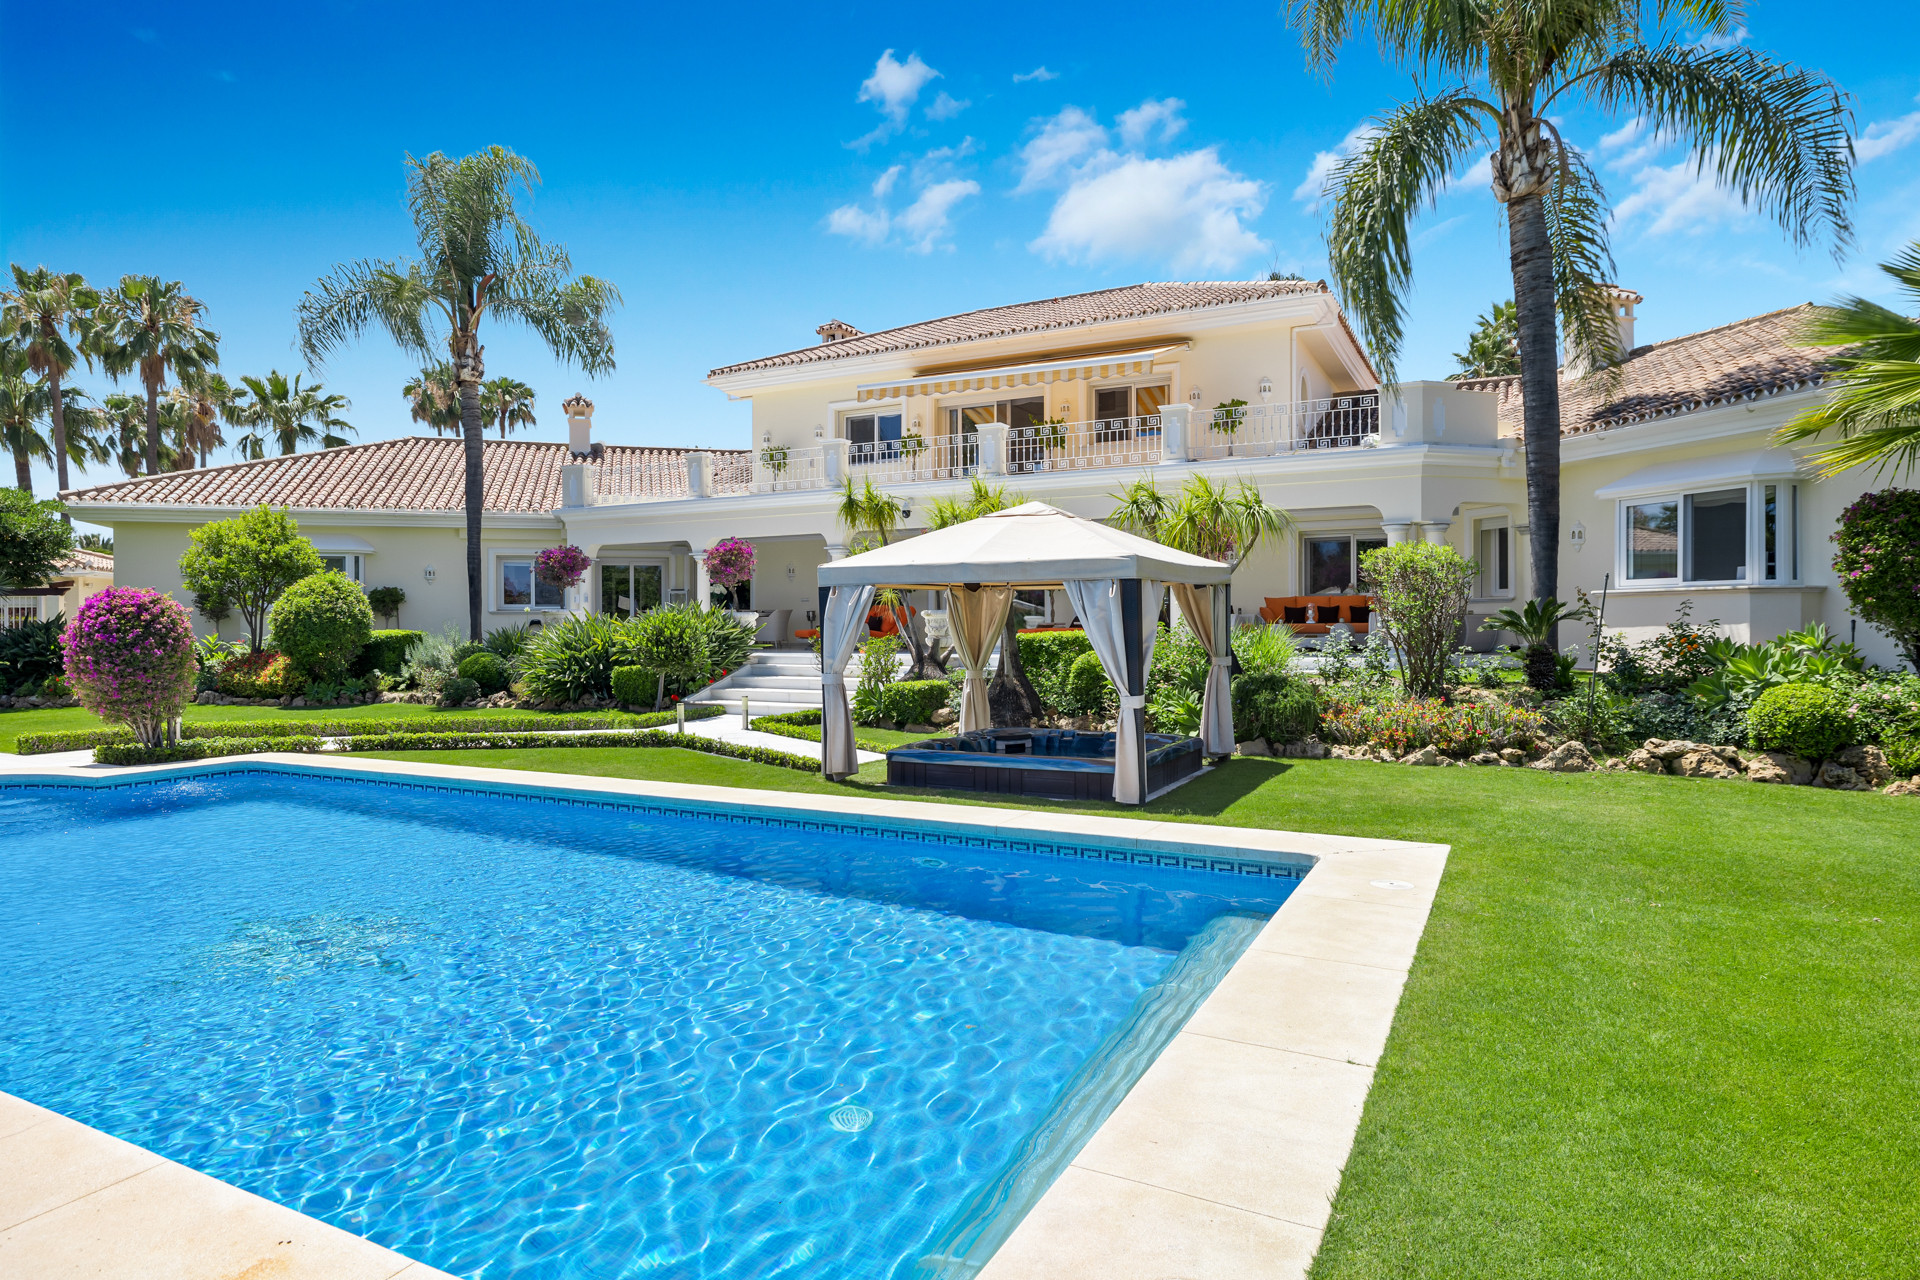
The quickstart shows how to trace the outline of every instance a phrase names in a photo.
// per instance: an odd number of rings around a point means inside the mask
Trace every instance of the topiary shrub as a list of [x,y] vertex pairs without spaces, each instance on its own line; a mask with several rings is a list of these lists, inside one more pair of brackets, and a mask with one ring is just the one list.
[[507,662],[497,654],[488,649],[468,656],[459,663],[456,677],[475,682],[483,694],[491,695],[505,690],[511,682],[511,673]]
[[354,674],[364,676],[378,670],[397,677],[403,672],[410,651],[424,639],[424,633],[412,630],[378,629],[371,632],[368,641],[362,648],[354,669]]
[[1754,749],[1784,751],[1814,761],[1828,759],[1857,736],[1844,693],[1813,684],[1786,684],[1767,691],[1756,700],[1747,717],[1750,744]]
[[215,687],[218,692],[231,697],[254,698],[279,698],[298,691],[305,685],[297,676],[290,661],[283,655],[270,649],[229,660],[220,670]]
[[373,616],[365,594],[358,585],[336,570],[307,576],[288,587],[272,607],[269,617],[269,644],[292,662],[297,672],[310,681],[333,683],[347,678],[358,655],[371,637]]
[[484,643],[467,641],[457,644],[454,648],[451,656],[456,669],[458,664],[474,654],[490,651]]
[[611,692],[615,702],[627,707],[651,706],[657,697],[659,686],[659,673],[645,666],[632,665],[614,668],[611,679]]
[[397,586],[384,586],[372,589],[367,594],[370,607],[377,616],[395,621],[401,605],[405,602],[406,596],[404,589]]
[[477,699],[481,694],[481,687],[474,679],[456,676],[444,682],[441,688],[440,695],[441,706],[456,706]]
[[193,628],[186,609],[164,593],[140,588],[111,588],[85,601],[62,638],[67,680],[84,707],[106,720],[127,724],[141,744],[152,747],[172,738],[172,725],[192,693],[197,669],[193,654]]
[[1894,488],[1865,494],[1840,514],[1838,531],[1832,536],[1837,548],[1833,565],[1850,605],[1863,621],[1892,637],[1911,665],[1920,671],[1920,489]]
[[1261,738],[1273,743],[1294,742],[1314,735],[1319,727],[1320,707],[1317,695],[1307,683],[1271,673],[1246,673],[1232,681],[1232,696],[1236,739],[1243,741]]
[[1097,655],[1089,649],[1074,659],[1061,682],[1058,703],[1061,710],[1072,715],[1101,715],[1114,705],[1116,692]]
[[897,681],[882,687],[879,694],[880,718],[902,724],[927,724],[935,712],[947,705],[948,686],[945,680]]

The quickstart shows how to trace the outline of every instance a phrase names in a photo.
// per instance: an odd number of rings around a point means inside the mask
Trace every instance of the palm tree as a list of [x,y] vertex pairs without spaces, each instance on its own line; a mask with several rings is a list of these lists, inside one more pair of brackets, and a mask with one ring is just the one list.
[[481,399],[483,411],[491,422],[499,430],[502,440],[517,427],[531,427],[535,425],[535,392],[528,384],[507,377],[498,377],[481,384]]
[[1106,521],[1116,527],[1185,552],[1226,563],[1236,571],[1257,546],[1283,539],[1295,526],[1286,511],[1268,505],[1253,484],[1243,479],[1233,486],[1193,474],[1175,496],[1162,492],[1152,478],[1139,478],[1121,493],[1112,495],[1117,505]]
[[219,335],[200,326],[205,305],[185,293],[182,283],[153,276],[125,275],[117,288],[101,296],[100,310],[102,323],[95,334],[108,372],[117,377],[136,372],[145,389],[144,462],[149,476],[161,471],[160,392],[170,372],[176,379],[217,364]]
[[451,365],[443,361],[424,368],[401,388],[403,397],[409,402],[411,420],[430,426],[436,433],[458,433],[462,427],[460,400]]
[[[97,436],[106,460],[115,461],[128,479],[139,477],[147,457],[147,422],[145,404],[142,396],[116,392],[102,397],[99,408],[88,413],[90,425]],[[157,443],[156,450],[164,469],[172,469],[173,449],[162,441]]]
[[169,396],[181,405],[187,416],[187,424],[182,444],[184,452],[197,455],[199,467],[206,467],[209,453],[225,444],[221,423],[237,425],[237,415],[244,393],[217,372],[199,370],[184,374]]
[[1461,370],[1447,377],[1449,381],[1516,375],[1521,371],[1517,343],[1517,315],[1515,302],[1494,303],[1490,313],[1481,314],[1469,336],[1466,352],[1453,354]]
[[[1824,403],[1789,422],[1778,434],[1786,442],[1812,439],[1834,429],[1842,439],[1810,457],[1824,477],[1870,462],[1882,471],[1892,466],[1910,471],[1920,464],[1920,321],[1854,295],[1834,307],[1820,310],[1802,340],[1809,346],[1851,348],[1833,359],[1837,368],[1826,376],[1836,387]],[[1920,313],[1920,241],[1914,241],[1893,261],[1880,267],[1900,284],[1915,312]]]
[[16,469],[16,486],[24,492],[32,493],[31,465],[34,460],[51,461],[53,452],[37,423],[52,410],[49,379],[34,376],[23,344],[15,340],[0,340],[0,447],[12,455]]
[[1707,48],[1702,37],[1732,37],[1740,7],[1708,0],[1646,5],[1640,0],[1485,0],[1470,4],[1425,0],[1291,0],[1289,19],[1301,34],[1310,66],[1328,71],[1347,36],[1371,27],[1387,60],[1418,64],[1452,81],[1374,118],[1370,136],[1330,175],[1329,259],[1337,289],[1366,338],[1384,383],[1393,383],[1411,277],[1410,223],[1491,145],[1492,194],[1505,210],[1515,300],[1526,456],[1532,596],[1547,601],[1558,596],[1560,423],[1556,316],[1579,363],[1597,367],[1615,362],[1618,342],[1603,282],[1612,277],[1606,196],[1584,154],[1564,138],[1548,112],[1565,112],[1577,98],[1606,114],[1633,113],[1650,132],[1685,143],[1695,166],[1777,221],[1798,246],[1829,232],[1837,252],[1851,239],[1851,111],[1831,80],[1746,47]]
[[265,458],[268,443],[275,444],[281,457],[293,454],[303,445],[336,448],[348,443],[343,433],[357,430],[338,415],[352,406],[343,395],[325,393],[321,384],[302,386],[300,374],[289,377],[274,369],[265,378],[249,376],[240,379],[244,389],[232,415],[234,423],[247,429],[236,444],[242,458],[255,459]]
[[30,272],[16,263],[11,267],[15,287],[0,298],[0,328],[24,341],[31,371],[47,380],[58,492],[70,487],[66,461],[69,455],[63,379],[79,359],[90,359],[86,337],[91,331],[93,314],[101,299],[79,273],[58,274],[42,266]]
[[836,513],[837,522],[849,533],[850,551],[856,552],[868,549],[874,545],[885,546],[902,519],[903,505],[897,498],[880,490],[870,476],[864,478],[863,486],[857,489],[851,477],[846,478]]
[[423,159],[408,158],[408,199],[421,256],[408,262],[367,259],[340,265],[303,297],[298,307],[299,345],[310,367],[375,326],[385,329],[399,346],[427,362],[443,354],[453,366],[465,452],[466,542],[470,638],[482,639],[482,521],[484,482],[480,388],[484,378],[481,324],[490,312],[533,331],[556,357],[592,375],[614,369],[613,342],[605,317],[620,299],[612,284],[590,276],[575,276],[564,248],[544,243],[516,211],[516,191],[529,192],[540,180],[533,163],[498,145],[457,160],[436,151]]

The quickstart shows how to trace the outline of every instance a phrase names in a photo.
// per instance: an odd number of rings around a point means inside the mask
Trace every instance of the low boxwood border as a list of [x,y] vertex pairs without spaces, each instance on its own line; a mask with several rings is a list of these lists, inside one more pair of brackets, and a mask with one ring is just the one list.
[[[753,730],[778,736],[818,743],[822,741],[821,719],[823,713],[818,709],[804,709],[796,711],[753,718],[749,727]],[[856,728],[855,743],[859,749],[884,754],[892,748],[887,744],[861,739]]]
[[[420,718],[404,719],[232,721],[184,723],[181,735],[183,740],[366,736],[420,732]],[[513,717],[463,717],[459,729],[444,732],[488,732],[537,729],[551,731],[633,728],[643,730],[675,723],[675,711],[662,711],[623,718],[602,714],[551,715],[536,720],[524,714]],[[134,743],[132,733],[123,727],[20,734],[16,741],[17,754],[30,755]],[[689,706],[687,716],[690,721],[711,718],[726,713],[720,706]]]
[[[820,762],[813,758],[767,748],[735,744],[693,735],[644,730],[577,733],[559,736],[536,732],[483,731],[435,733],[381,733],[335,739],[331,748],[343,752],[574,748],[677,748],[809,772],[819,772]],[[185,740],[168,747],[148,748],[131,742],[106,744],[94,749],[98,763],[121,765],[168,763],[263,752],[318,752],[328,749],[325,740],[312,735],[274,735],[268,744],[260,738],[208,738]]]

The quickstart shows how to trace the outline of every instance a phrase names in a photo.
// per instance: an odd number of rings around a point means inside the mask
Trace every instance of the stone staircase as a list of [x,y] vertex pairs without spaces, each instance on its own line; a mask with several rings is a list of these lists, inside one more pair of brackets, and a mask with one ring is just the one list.
[[754,717],[822,706],[820,671],[817,657],[812,652],[760,650],[753,653],[746,664],[689,699],[694,705],[720,705],[736,715],[740,712],[742,696],[750,700]]

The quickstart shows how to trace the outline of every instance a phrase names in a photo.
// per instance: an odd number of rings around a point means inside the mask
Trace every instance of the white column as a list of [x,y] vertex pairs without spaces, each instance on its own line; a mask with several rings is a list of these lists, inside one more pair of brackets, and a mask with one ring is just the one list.
[[1162,426],[1162,460],[1169,463],[1183,463],[1191,460],[1189,442],[1192,407],[1184,402],[1166,404],[1161,408]]
[[696,547],[693,551],[693,561],[695,577],[695,589],[692,599],[696,606],[703,610],[709,607],[712,585],[705,559],[706,552],[711,549]]
[[1382,527],[1389,545],[1396,545],[1410,541],[1410,532],[1414,526],[1412,521],[1382,521]]
[[830,561],[834,561],[846,558],[849,549],[843,544],[828,542],[825,547]]
[[1435,545],[1445,545],[1447,532],[1450,526],[1451,521],[1426,521],[1421,523],[1421,535],[1425,542]]
[[981,474],[988,476],[1000,476],[1008,474],[1007,465],[1007,441],[1009,428],[1007,424],[997,423],[980,423],[976,429],[979,453],[979,469]]

